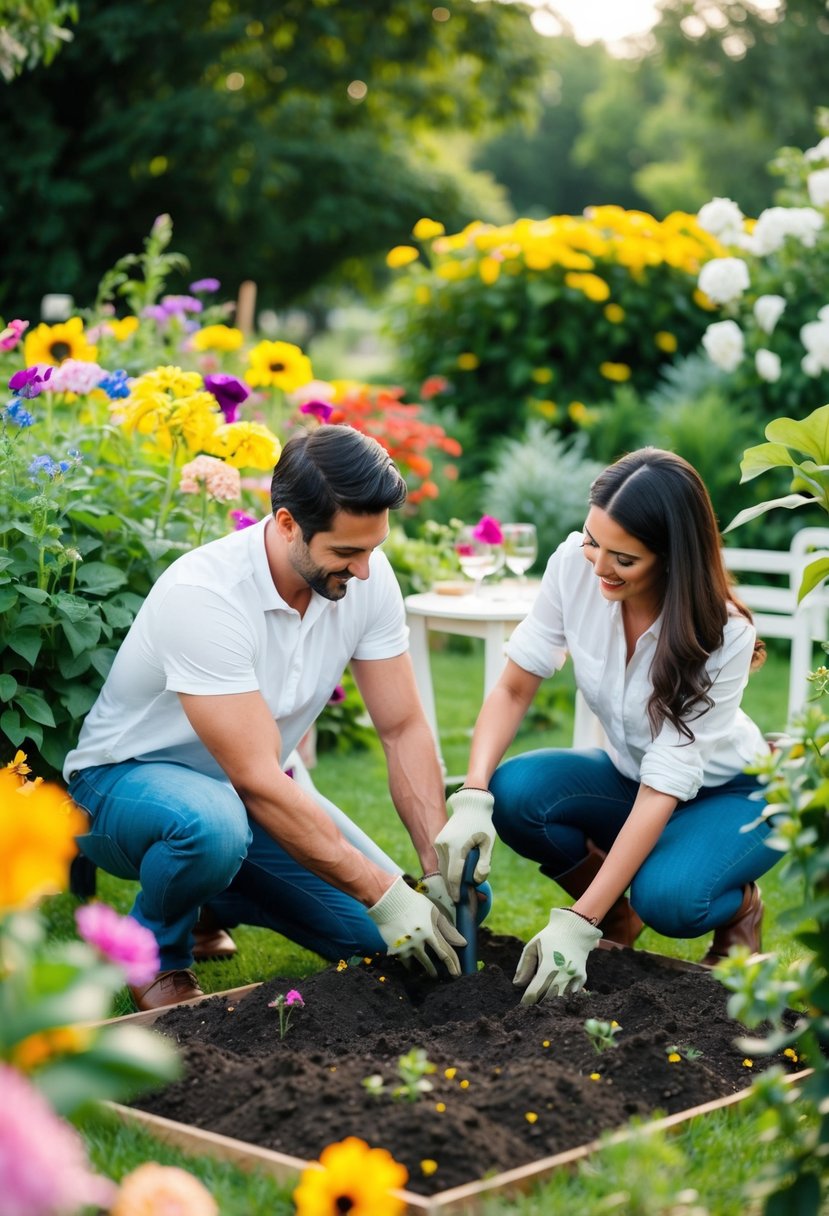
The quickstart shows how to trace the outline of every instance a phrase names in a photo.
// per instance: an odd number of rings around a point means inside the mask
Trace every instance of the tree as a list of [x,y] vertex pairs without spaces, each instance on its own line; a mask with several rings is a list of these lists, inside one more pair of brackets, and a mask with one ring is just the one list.
[[434,165],[424,135],[502,120],[529,104],[538,68],[538,41],[521,6],[461,0],[444,10],[409,0],[267,0],[254,9],[241,0],[176,0],[83,0],[77,37],[48,70],[24,75],[5,91],[6,112],[0,125],[0,153],[14,169],[13,187],[0,201],[4,231],[27,234],[0,250],[0,311],[33,314],[43,290],[72,292],[81,302],[91,298],[100,273],[124,253],[137,248],[157,213],[170,212],[176,225],[176,243],[198,273],[218,276],[230,294],[243,278],[258,280],[261,302],[280,307],[325,280],[350,259],[376,256],[407,237],[419,216],[433,213],[453,226],[471,219],[468,185],[456,171]]
[[72,40],[72,33],[66,26],[68,21],[77,21],[77,4],[70,0],[0,0],[0,77],[9,82],[26,70],[41,62],[49,64],[63,44]]

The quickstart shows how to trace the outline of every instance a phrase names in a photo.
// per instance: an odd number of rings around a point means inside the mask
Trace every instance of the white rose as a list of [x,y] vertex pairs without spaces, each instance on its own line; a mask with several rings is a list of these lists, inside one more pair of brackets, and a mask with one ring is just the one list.
[[816,377],[820,375],[822,368],[819,360],[811,354],[807,354],[801,361],[801,368],[804,373],[811,377]]
[[702,344],[712,362],[723,371],[729,372],[734,371],[744,357],[744,336],[739,326],[734,320],[726,320],[710,324],[702,337]]
[[815,207],[824,207],[829,206],[829,168],[817,170],[809,174],[807,180],[807,186],[810,200]]
[[714,303],[727,304],[738,299],[751,284],[747,264],[742,259],[731,257],[711,260],[702,267],[698,279],[698,286]]
[[[817,320],[807,323],[801,327],[800,334],[801,340],[808,354],[819,366],[821,370],[829,370],[829,320]],[[806,374],[817,374],[810,372]]]
[[829,161],[829,136],[822,139],[817,145],[807,150],[804,154],[805,159],[810,162]]
[[828,304],[821,307],[818,311],[817,315],[820,320],[825,321],[829,321],[829,304]]
[[785,298],[779,295],[769,294],[758,297],[753,308],[755,318],[759,326],[765,333],[770,334],[774,329],[786,306]]
[[728,198],[716,197],[701,208],[697,216],[697,221],[702,228],[727,244],[733,244],[742,235],[744,216],[736,202]]
[[781,360],[778,354],[762,347],[755,353],[755,365],[758,376],[763,380],[772,383],[779,379],[781,372]]
[[824,224],[823,216],[812,208],[795,208],[773,207],[765,210],[759,216],[751,237],[751,248],[756,254],[763,256],[780,249],[788,236],[796,237],[805,247],[811,247],[815,244],[817,233]]

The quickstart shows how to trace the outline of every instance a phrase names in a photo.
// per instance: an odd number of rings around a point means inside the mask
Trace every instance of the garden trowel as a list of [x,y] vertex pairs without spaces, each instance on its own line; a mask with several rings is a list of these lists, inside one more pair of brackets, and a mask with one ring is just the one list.
[[465,939],[467,944],[457,950],[463,974],[474,974],[477,969],[477,921],[479,901],[473,877],[479,858],[479,848],[472,848],[466,857],[460,885],[460,896],[456,906],[456,927]]

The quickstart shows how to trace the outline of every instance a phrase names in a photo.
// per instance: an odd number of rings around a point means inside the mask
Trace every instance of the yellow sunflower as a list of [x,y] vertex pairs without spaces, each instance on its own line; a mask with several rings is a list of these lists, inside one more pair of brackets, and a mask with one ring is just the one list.
[[42,322],[37,328],[28,332],[24,340],[24,354],[26,365],[43,364],[58,366],[68,358],[84,361],[95,362],[97,358],[97,347],[88,343],[84,331],[83,320],[79,317],[74,317],[65,322],[51,326]]
[[320,1168],[314,1167],[305,1170],[293,1195],[297,1216],[335,1216],[346,1211],[351,1216],[402,1216],[407,1207],[405,1201],[392,1194],[391,1190],[402,1188],[408,1179],[408,1171],[384,1149],[369,1147],[363,1140],[352,1136],[326,1147],[320,1157]]
[[276,435],[264,424],[246,421],[222,424],[215,429],[209,443],[205,445],[209,454],[219,457],[237,469],[247,468],[271,471],[281,455],[281,444]]
[[31,906],[44,895],[60,892],[67,887],[69,866],[77,851],[74,837],[87,829],[85,816],[60,786],[37,779],[30,782],[21,775],[23,766],[16,763],[0,771],[0,913]]
[[230,352],[239,350],[244,343],[244,335],[240,329],[222,324],[212,324],[204,327],[194,333],[190,339],[190,345],[193,350],[198,352],[211,351]]
[[313,380],[313,373],[310,359],[294,344],[278,341],[264,340],[249,351],[249,366],[244,375],[245,381],[253,387],[276,387],[288,393]]

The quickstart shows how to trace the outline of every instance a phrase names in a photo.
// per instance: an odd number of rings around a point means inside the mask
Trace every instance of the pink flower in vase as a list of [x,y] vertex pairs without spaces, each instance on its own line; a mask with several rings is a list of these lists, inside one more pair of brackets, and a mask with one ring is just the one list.
[[499,545],[503,543],[503,535],[500,522],[492,516],[484,515],[479,522],[473,529],[473,535],[478,542],[494,545]]

